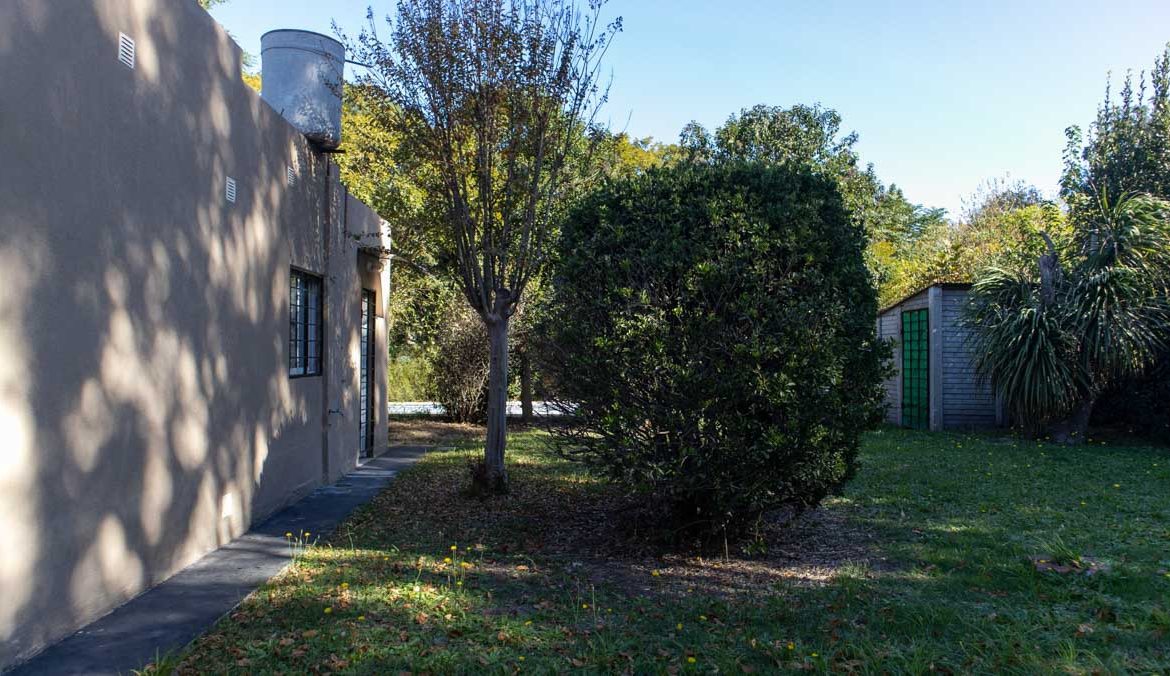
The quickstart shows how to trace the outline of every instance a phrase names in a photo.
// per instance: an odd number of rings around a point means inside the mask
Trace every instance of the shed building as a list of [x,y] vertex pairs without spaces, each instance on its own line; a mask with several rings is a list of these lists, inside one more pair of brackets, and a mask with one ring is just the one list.
[[962,323],[962,313],[971,285],[963,283],[937,283],[921,290],[882,310],[877,321],[878,338],[892,340],[894,373],[884,384],[887,422],[907,428],[936,430],[949,429],[966,429],[997,426],[1003,423],[1002,411],[989,384],[981,380],[976,372],[974,354],[969,343],[969,329]]

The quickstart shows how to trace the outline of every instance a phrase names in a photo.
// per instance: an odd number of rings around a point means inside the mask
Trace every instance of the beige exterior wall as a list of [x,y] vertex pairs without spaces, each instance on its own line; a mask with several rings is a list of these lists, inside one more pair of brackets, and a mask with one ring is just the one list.
[[[227,35],[193,0],[6,0],[0,3],[0,271],[0,466],[0,668],[36,652],[237,536],[257,520],[354,467],[358,454],[357,357],[361,283],[377,284],[379,307],[385,302],[385,275],[358,250],[383,244],[379,219],[345,193],[326,158],[312,152],[300,135],[240,81],[240,52]],[[327,299],[324,376],[288,378],[289,266],[323,275]],[[385,319],[378,326],[376,437],[385,438]],[[117,61],[119,32],[134,38],[137,52],[134,70]],[[224,187],[229,175],[237,181],[237,201],[228,203]],[[291,165],[298,173],[291,187],[285,173]]]

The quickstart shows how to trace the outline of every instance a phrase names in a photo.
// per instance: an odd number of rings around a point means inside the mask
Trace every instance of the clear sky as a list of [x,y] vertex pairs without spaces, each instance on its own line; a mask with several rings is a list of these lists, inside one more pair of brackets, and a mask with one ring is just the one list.
[[[673,143],[683,125],[693,119],[712,129],[738,110],[759,103],[784,106],[818,102],[841,112],[845,129],[858,132],[861,158],[872,164],[883,181],[899,185],[913,202],[946,208],[954,217],[967,197],[989,178],[1023,179],[1054,195],[1060,171],[1065,127],[1089,124],[1103,96],[1108,73],[1119,83],[1127,70],[1148,70],[1170,38],[1170,0],[611,0],[606,12],[624,17],[624,27],[608,57],[614,83],[605,116],[612,128]],[[368,0],[231,0],[211,12],[249,52],[259,55],[259,35],[272,28],[302,28],[332,34],[331,22],[354,34],[364,25]],[[382,18],[393,9],[393,2],[374,0],[375,15]]]

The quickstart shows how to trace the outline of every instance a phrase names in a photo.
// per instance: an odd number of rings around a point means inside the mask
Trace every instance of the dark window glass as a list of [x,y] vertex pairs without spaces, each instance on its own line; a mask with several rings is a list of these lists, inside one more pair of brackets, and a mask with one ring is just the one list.
[[321,374],[322,334],[322,310],[321,297],[322,283],[320,278],[294,269],[290,277],[290,322],[289,345],[289,376],[307,376]]

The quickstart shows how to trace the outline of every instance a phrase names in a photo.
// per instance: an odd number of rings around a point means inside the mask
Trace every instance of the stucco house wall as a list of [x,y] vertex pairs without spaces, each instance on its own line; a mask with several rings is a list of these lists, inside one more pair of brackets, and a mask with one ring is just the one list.
[[[385,396],[385,301],[389,271],[372,252],[385,243],[379,218],[346,194],[331,163],[240,80],[241,51],[193,0],[6,0],[0,4],[0,320],[0,455],[0,668],[29,656],[244,532],[249,525],[353,467],[358,457],[356,376],[361,284],[377,284],[379,352],[374,382]],[[292,266],[323,276],[326,297],[324,375],[290,379],[288,370],[289,278]],[[133,69],[118,60],[120,33],[134,38],[136,51]],[[375,405],[376,439],[385,439],[385,405]],[[227,177],[236,180],[236,202],[226,200]]]

